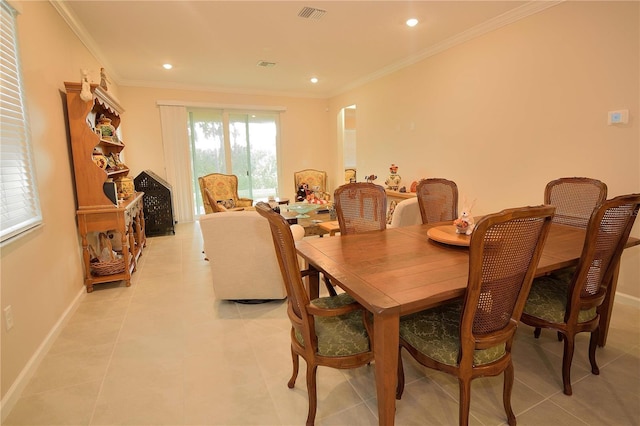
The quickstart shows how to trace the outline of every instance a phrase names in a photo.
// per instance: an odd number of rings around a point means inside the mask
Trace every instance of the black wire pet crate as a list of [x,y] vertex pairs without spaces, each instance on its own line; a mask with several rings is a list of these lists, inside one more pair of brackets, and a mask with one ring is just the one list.
[[137,192],[144,192],[143,201],[143,205],[145,221],[146,236],[157,236],[170,234],[175,234],[173,210],[172,207],[172,189],[170,184],[150,170],[145,170],[134,178],[134,185]]

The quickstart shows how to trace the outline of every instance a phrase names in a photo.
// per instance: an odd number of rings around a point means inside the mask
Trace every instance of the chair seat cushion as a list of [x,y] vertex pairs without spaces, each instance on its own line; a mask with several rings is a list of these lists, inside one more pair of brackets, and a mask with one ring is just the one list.
[[318,308],[327,309],[332,309],[341,307],[355,302],[355,299],[347,293],[341,293],[336,296],[332,297],[324,297],[315,299],[310,302]]
[[[458,365],[458,360],[460,348],[460,337],[459,333],[462,310],[462,301],[458,301],[402,317],[400,321],[400,337],[424,355],[441,363],[454,366]],[[483,365],[500,359],[505,353],[505,347],[503,343],[495,347],[474,351],[474,365]]]
[[[318,355],[334,357],[352,355],[366,352],[370,350],[369,337],[364,325],[362,311],[356,311],[343,315],[331,317],[323,317],[317,316],[314,318],[316,334],[318,339]],[[355,302],[353,298],[347,294],[343,293],[333,297],[326,297],[315,299],[311,303],[320,308],[334,308]],[[302,334],[296,331],[296,338],[301,345],[304,345]]]
[[[569,287],[572,277],[569,270],[566,273],[542,277],[534,279],[527,301],[524,308],[524,313],[530,316],[542,319],[548,322],[560,324],[565,322],[565,312],[567,304]],[[582,310],[578,316],[578,322],[585,322],[593,319],[597,315],[595,307],[588,310]]]

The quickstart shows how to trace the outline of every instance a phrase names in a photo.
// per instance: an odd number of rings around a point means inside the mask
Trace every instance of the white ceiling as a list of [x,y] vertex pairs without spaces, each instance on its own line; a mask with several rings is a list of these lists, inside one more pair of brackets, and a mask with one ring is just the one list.
[[[318,97],[331,96],[441,51],[447,48],[541,10],[559,2],[488,1],[182,1],[50,1],[105,68],[110,80],[121,85],[127,85]],[[324,16],[317,20],[299,17],[299,13],[304,6],[325,10]],[[420,22],[415,28],[406,27],[405,21],[411,17],[419,18]],[[257,67],[260,60],[277,63],[272,68]],[[160,66],[167,61],[175,67],[168,72]],[[315,86],[308,81],[313,75],[321,80]]]

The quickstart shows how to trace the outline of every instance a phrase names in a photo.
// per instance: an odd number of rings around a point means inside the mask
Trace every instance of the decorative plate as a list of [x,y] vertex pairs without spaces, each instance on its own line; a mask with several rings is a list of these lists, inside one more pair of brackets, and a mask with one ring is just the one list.
[[103,170],[107,168],[107,160],[105,156],[101,154],[93,154],[93,160],[95,164]]

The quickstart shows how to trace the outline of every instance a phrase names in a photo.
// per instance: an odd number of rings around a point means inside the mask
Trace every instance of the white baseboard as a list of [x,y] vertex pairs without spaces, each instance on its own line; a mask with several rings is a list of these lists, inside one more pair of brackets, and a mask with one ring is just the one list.
[[86,294],[86,287],[83,285],[81,290],[61,316],[32,356],[0,402],[0,423],[4,423],[4,421],[13,408],[38,367],[69,320],[75,312],[81,301]]
[[636,308],[640,308],[640,298],[628,295],[623,293],[617,292],[616,291],[615,298],[615,303],[618,303],[632,306]]

